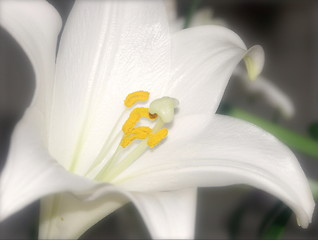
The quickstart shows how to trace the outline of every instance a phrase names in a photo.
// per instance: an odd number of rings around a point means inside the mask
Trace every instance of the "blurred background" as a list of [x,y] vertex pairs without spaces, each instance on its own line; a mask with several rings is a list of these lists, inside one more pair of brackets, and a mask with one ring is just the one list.
[[[265,82],[270,82],[270,87],[262,85],[255,89],[246,83],[244,75],[238,71],[228,85],[219,113],[231,114],[231,109],[239,109],[313,140],[317,139],[318,103],[318,47],[318,1],[312,0],[249,1],[245,0],[195,0],[168,1],[169,14],[175,30],[190,26],[206,24],[215,24],[224,25],[238,33],[248,47],[257,44],[263,45],[266,55],[266,62],[262,77]],[[223,188],[199,189],[196,235],[196,239],[244,239],[267,238],[262,235],[266,228],[272,231],[271,226],[276,226],[281,232],[279,239],[318,239],[318,219],[316,210],[311,226],[305,230],[297,226],[295,216],[276,199],[266,193],[244,186],[235,186]],[[29,62],[22,50],[4,30],[0,28],[0,169],[4,165],[9,144],[10,136],[15,125],[32,99],[34,88],[34,75]],[[128,204],[98,223],[85,234],[81,239],[150,238],[139,215],[132,205]],[[39,207],[38,202],[13,216],[0,225],[0,239],[34,239],[36,236]],[[317,180],[318,159],[305,151],[292,146],[307,176]],[[65,21],[73,4],[71,0],[50,0],[49,2],[56,7]],[[278,89],[284,94],[270,94]]]

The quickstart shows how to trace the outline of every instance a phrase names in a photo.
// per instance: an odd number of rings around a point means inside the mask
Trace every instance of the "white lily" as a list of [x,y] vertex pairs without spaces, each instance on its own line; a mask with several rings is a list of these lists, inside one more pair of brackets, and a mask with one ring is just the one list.
[[[61,26],[60,17],[53,7],[45,1],[1,1],[1,24],[21,45],[34,67],[37,85],[33,102],[14,131],[8,158],[1,179],[1,220],[6,218],[37,199],[42,198],[40,238],[77,238],[98,221],[131,200],[140,212],[153,238],[193,238],[196,201],[196,187],[225,186],[235,184],[247,184],[264,190],[281,199],[294,210],[301,225],[306,228],[311,220],[314,203],[305,175],[292,152],[271,135],[248,123],[215,113],[231,73],[242,58],[248,56],[249,62],[248,69],[255,75],[259,73],[263,64],[263,51],[258,45],[247,50],[241,39],[233,32],[222,27],[207,26],[184,30],[172,35],[169,30],[165,9],[161,1],[78,1],[72,9],[63,33],[55,65],[56,40]],[[137,137],[146,139],[132,141],[134,136],[130,134],[138,117],[129,107],[136,100],[144,100],[148,97],[146,91],[130,95],[124,105],[125,96],[140,90],[149,91],[150,114],[143,115],[149,118],[156,116],[155,124],[146,135],[136,126]],[[169,130],[168,137],[159,145],[151,150],[147,145],[155,145],[167,134],[167,130],[158,131],[164,124]],[[173,113],[178,101],[178,112]],[[125,148],[123,142],[131,144]],[[122,125],[126,134],[123,138]]]
[[[259,75],[255,81],[250,81],[250,78],[244,69],[240,67],[237,67],[233,74],[235,76],[240,80],[247,91],[252,94],[260,94],[269,105],[276,109],[281,113],[283,117],[288,118],[292,118],[295,113],[295,108],[293,102],[289,96],[280,89],[269,79],[262,75]],[[203,8],[198,10],[193,14],[189,27],[194,27],[206,25],[218,25],[226,27],[229,25],[223,19],[215,18],[214,14],[211,8]],[[177,17],[176,1],[172,0],[166,0],[165,2],[168,10],[170,23],[172,32],[180,31],[183,27],[185,21],[185,17]]]

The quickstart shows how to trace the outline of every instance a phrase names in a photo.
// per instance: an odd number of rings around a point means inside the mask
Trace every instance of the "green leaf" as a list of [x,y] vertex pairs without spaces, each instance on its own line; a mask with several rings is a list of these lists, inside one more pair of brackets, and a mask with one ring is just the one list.
[[242,226],[243,220],[247,213],[254,200],[257,195],[257,191],[252,191],[248,188],[249,193],[239,204],[234,210],[232,214],[230,215],[227,227],[229,234],[230,240],[234,240],[239,238],[240,230]]
[[265,216],[263,219],[263,220],[260,225],[258,232],[259,236],[263,235],[262,234],[265,230],[270,224],[273,220],[274,216],[276,216],[279,211],[284,207],[284,205],[282,201],[277,201],[277,202],[272,208]]
[[274,219],[270,225],[261,235],[261,239],[264,240],[273,240],[280,239],[282,236],[285,230],[285,228],[291,216],[292,212],[286,205]]
[[234,240],[238,238],[239,232],[240,229],[243,216],[245,215],[248,208],[248,204],[246,204],[246,202],[241,203],[239,206],[233,213],[230,218],[229,224],[228,228],[230,237],[231,240]]
[[317,181],[313,179],[309,179],[309,182],[311,190],[315,199],[318,200],[318,183]]
[[308,131],[310,135],[313,139],[318,140],[318,121],[316,122],[315,122],[311,124],[310,125],[308,129]]
[[300,152],[308,155],[312,157],[318,158],[318,142],[310,138],[301,135],[290,130],[284,128],[274,123],[268,121],[238,108],[232,107],[228,105],[219,109],[220,111],[228,115],[241,119],[245,120],[254,124],[262,128],[266,131],[272,134],[284,143],[290,147]]

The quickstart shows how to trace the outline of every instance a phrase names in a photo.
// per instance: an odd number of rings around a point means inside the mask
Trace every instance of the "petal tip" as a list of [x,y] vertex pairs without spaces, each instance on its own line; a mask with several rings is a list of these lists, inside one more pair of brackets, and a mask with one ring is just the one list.
[[304,208],[302,213],[296,212],[297,218],[297,224],[301,227],[305,229],[308,228],[309,224],[312,222],[312,218],[315,206],[315,202],[311,197],[311,200],[307,206],[308,207]]
[[265,54],[263,49],[260,45],[256,45],[247,50],[246,54],[244,57],[244,61],[247,69],[248,75],[250,80],[255,80],[261,72],[263,68],[264,64]]

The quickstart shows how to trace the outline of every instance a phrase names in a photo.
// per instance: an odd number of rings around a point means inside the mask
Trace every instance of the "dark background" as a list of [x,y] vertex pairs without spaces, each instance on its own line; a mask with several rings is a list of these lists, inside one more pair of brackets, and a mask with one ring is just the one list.
[[[266,62],[263,75],[269,78],[291,98],[295,106],[296,113],[294,117],[290,119],[279,118],[279,124],[304,135],[308,135],[308,125],[318,120],[318,54],[318,1],[313,0],[293,1],[239,1],[212,0],[200,2],[200,8],[213,8],[215,17],[225,20],[230,28],[239,34],[248,47],[258,43],[264,47],[266,55]],[[234,211],[243,204],[246,208],[245,214],[240,221],[240,231],[238,236],[242,238],[255,238],[260,223],[266,214],[278,200],[266,193],[246,187],[228,187],[222,188],[201,189],[199,193],[196,234],[196,238],[204,238],[225,239],[229,238],[229,226]],[[9,143],[10,135],[14,126],[31,100],[34,87],[34,76],[28,60],[23,52],[15,42],[4,30],[0,29],[0,167],[4,165]],[[127,205],[109,216],[92,228],[83,238],[149,238],[148,233],[132,205]],[[29,239],[36,236],[36,226],[38,219],[38,202],[11,217],[0,225],[0,239]],[[237,106],[270,120],[276,112],[273,108],[260,99],[251,102],[250,98],[237,81],[231,81],[227,89],[224,100],[232,105]],[[308,229],[304,230],[297,226],[295,216],[291,217],[284,235],[284,239],[316,239],[318,235],[318,219],[315,213],[313,222]],[[317,160],[295,152],[307,175],[313,178],[317,177]],[[65,20],[74,1],[51,0],[50,2],[56,7]],[[192,1],[183,0],[178,2],[178,12],[180,16],[187,13]]]

